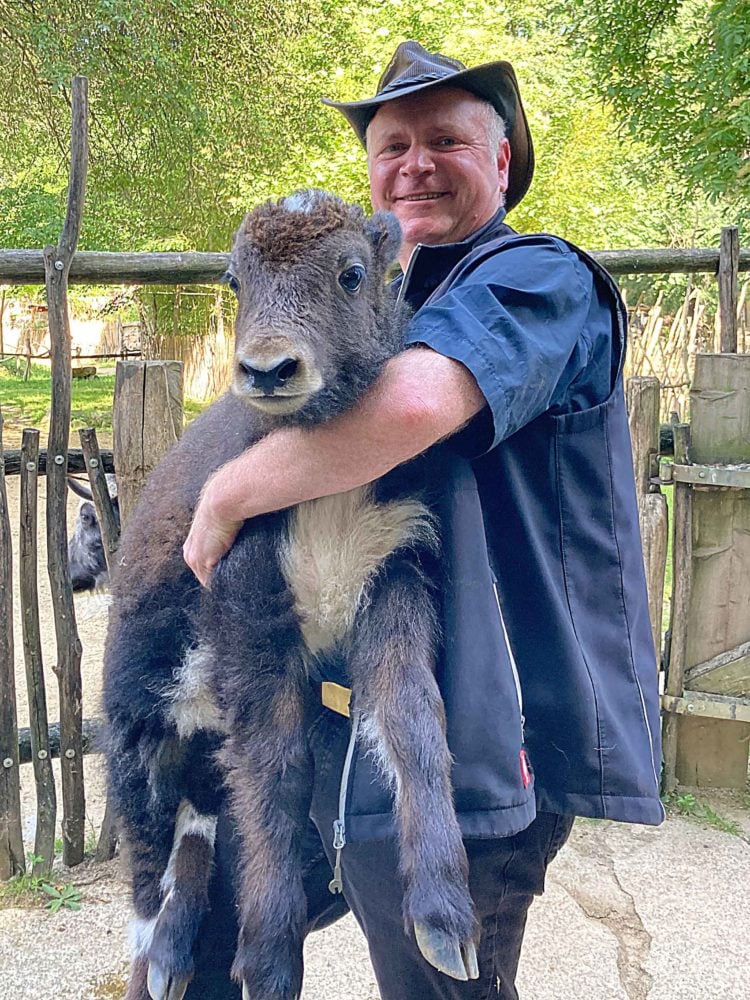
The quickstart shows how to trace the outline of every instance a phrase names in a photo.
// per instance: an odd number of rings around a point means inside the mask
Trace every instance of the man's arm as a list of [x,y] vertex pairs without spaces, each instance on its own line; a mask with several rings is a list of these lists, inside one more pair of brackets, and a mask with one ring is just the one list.
[[204,488],[183,552],[185,560],[205,587],[215,566],[231,545],[245,519],[323,496],[346,491],[372,481],[461,428],[485,406],[485,400],[470,372],[460,363],[427,348],[415,347],[390,360],[376,383],[352,410],[319,427],[279,429],[218,470]]

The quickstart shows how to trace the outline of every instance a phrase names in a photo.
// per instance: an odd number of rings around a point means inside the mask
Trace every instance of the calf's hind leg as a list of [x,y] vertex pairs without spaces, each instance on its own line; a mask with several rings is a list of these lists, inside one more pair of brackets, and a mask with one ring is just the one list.
[[[134,906],[137,915],[131,929],[133,967],[127,1000],[181,1000],[193,975],[193,947],[200,924],[207,907],[207,890],[212,861],[217,797],[220,785],[210,756],[205,755],[207,740],[201,737],[182,746],[175,736],[165,735],[151,760],[140,789],[141,803],[135,808],[135,788],[127,812],[121,809],[132,877]],[[193,796],[200,785],[202,792]]]
[[234,721],[222,755],[234,818],[241,838],[241,872],[238,899],[240,914],[240,931],[232,976],[243,985],[243,1000],[298,1000],[302,983],[302,949],[307,917],[300,852],[308,819],[312,777],[303,724],[303,698],[300,678],[282,673],[253,686],[255,709],[240,722]]
[[202,920],[208,908],[208,889],[213,858],[216,824],[215,816],[199,813],[188,800],[183,800],[177,815],[172,853],[161,881],[163,899],[148,952],[148,966],[147,983],[149,995],[153,1000],[182,1000],[194,972],[193,948]]
[[435,647],[438,630],[433,604],[422,573],[412,562],[396,556],[375,583],[371,599],[359,615],[354,629],[349,667],[356,711],[360,715],[362,736],[394,790],[401,870],[405,880],[403,914],[408,933],[413,926],[418,947],[427,961],[442,972],[458,980],[477,979],[476,941],[478,929],[468,885],[468,863],[453,805],[450,752],[446,743],[444,709],[434,674]]

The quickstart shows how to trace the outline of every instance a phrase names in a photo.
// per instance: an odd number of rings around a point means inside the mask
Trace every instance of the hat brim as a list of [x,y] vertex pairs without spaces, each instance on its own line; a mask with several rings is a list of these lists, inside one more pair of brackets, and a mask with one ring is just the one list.
[[489,102],[504,120],[511,153],[508,184],[505,201],[508,212],[521,201],[530,186],[534,170],[534,156],[532,140],[515,73],[510,63],[503,61],[496,61],[436,78],[409,83],[385,91],[371,98],[353,102],[338,102],[323,97],[323,103],[341,112],[349,122],[362,145],[366,147],[366,130],[378,109],[384,104],[430,89],[449,87],[464,89]]

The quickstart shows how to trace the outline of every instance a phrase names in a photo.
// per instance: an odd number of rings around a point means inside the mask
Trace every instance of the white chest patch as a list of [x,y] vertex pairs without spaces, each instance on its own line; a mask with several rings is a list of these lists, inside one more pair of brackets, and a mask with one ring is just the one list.
[[288,538],[280,553],[282,570],[294,596],[304,638],[310,652],[315,654],[331,648],[344,637],[351,628],[358,610],[367,599],[368,585],[386,557],[399,547],[414,540],[420,540],[431,546],[437,544],[434,525],[428,508],[417,500],[408,500],[377,504],[373,501],[370,487],[366,486],[348,492],[303,503],[296,508],[290,518]]

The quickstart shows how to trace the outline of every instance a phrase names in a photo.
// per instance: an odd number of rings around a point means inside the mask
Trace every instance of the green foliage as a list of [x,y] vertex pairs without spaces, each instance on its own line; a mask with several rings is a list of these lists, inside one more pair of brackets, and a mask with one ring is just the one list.
[[750,190],[750,2],[746,0],[616,0],[563,0],[562,6],[572,20],[571,41],[589,57],[593,79],[634,136],[644,140],[681,173],[689,188],[697,186],[714,198],[728,198],[733,222],[749,223],[748,197]]
[[[204,248],[225,247],[230,221],[237,216],[236,199],[263,196],[277,166],[285,159],[288,142],[306,129],[312,101],[287,57],[288,47],[318,25],[317,4],[271,5],[255,0],[113,0],[74,0],[62,5],[41,0],[24,4],[0,0],[0,62],[8,68],[0,124],[5,140],[0,146],[0,173],[7,203],[16,204],[15,219],[33,218],[44,203],[45,239],[63,223],[65,179],[59,167],[68,157],[69,81],[77,73],[90,80],[90,174],[81,248],[132,248],[135,236],[141,249],[166,249],[199,243]],[[1,241],[7,245],[13,222],[4,220]]]
[[736,822],[721,817],[711,806],[698,800],[694,794],[673,792],[664,799],[665,805],[679,815],[697,820],[713,828],[739,837],[742,831]]
[[45,908],[52,913],[57,913],[61,908],[74,912],[81,910],[81,893],[75,886],[68,884],[57,886],[47,883],[43,883],[41,888],[50,898]]
[[0,886],[0,906],[17,906],[25,904],[41,904],[44,898],[49,897],[44,907],[52,913],[58,912],[61,908],[77,912],[81,907],[81,892],[72,884],[62,884],[56,885],[49,881],[49,875],[34,875],[31,870],[44,859],[40,856],[30,853],[27,857],[29,869],[26,873],[15,876]]
[[[225,249],[245,209],[263,199],[303,186],[324,186],[367,206],[366,158],[343,118],[320,104],[321,95],[348,100],[370,94],[398,42],[412,37],[473,64],[504,58],[513,62],[519,77],[537,151],[537,176],[529,194],[510,219],[518,229],[556,231],[589,247],[713,243],[723,221],[737,221],[741,207],[731,200],[744,184],[742,143],[750,102],[736,100],[747,93],[747,63],[741,60],[748,0],[646,2],[563,0],[563,5],[517,0],[309,0],[273,6],[257,0],[72,0],[63,6],[40,0],[22,4],[0,0],[0,53],[6,85],[0,115],[0,246],[39,246],[58,237],[63,218],[68,150],[70,77],[79,72],[90,80],[90,172],[80,249]],[[679,181],[694,147],[704,191],[725,200],[713,208],[702,194],[686,200]],[[632,105],[632,138],[618,132],[618,122]],[[694,88],[689,79],[695,64],[699,67]]]

